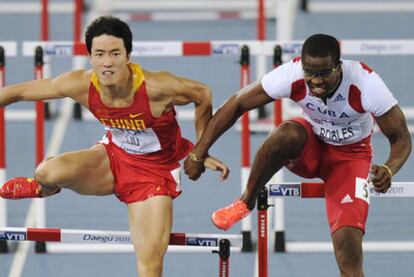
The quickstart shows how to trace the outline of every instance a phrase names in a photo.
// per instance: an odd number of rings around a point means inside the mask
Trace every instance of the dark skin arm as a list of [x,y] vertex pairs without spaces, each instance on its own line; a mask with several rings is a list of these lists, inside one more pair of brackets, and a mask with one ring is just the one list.
[[[382,132],[387,138],[390,144],[390,152],[389,157],[384,164],[386,166],[376,165],[372,165],[371,170],[372,175],[371,180],[377,192],[385,193],[390,188],[392,176],[396,174],[408,158],[412,148],[411,138],[404,115],[398,105],[396,105],[383,115],[375,119]],[[387,167],[391,170],[391,172],[386,168]]]
[[[261,85],[260,80],[243,88],[237,92],[226,101],[214,115],[206,127],[200,139],[194,147],[192,151],[197,157],[199,159],[203,159],[208,156],[208,150],[212,145],[224,132],[230,128],[243,113],[273,101],[271,97],[266,94]],[[198,163],[188,158],[187,158],[184,163],[185,172],[191,180],[197,180],[205,170],[205,167],[203,163]]]

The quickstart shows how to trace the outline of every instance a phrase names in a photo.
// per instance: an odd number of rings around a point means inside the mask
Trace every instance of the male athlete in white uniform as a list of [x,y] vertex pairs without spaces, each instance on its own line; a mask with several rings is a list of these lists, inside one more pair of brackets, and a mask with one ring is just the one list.
[[373,116],[377,117],[382,115],[396,104],[397,102],[377,73],[364,64],[359,62],[344,60],[340,62],[342,73],[342,79],[336,90],[325,99],[318,98],[305,84],[304,74],[300,57],[298,57],[265,75],[262,81],[262,85],[267,94],[274,99],[285,98],[290,98],[296,102],[302,109],[304,118],[312,125],[314,133],[323,141],[327,143],[340,146],[354,143],[366,138],[371,134],[374,124],[374,120]]
[[[258,193],[272,176],[284,165],[297,175],[307,178],[320,178],[324,181],[326,208],[336,258],[341,276],[363,276],[362,263],[362,242],[369,205],[369,195],[365,185],[370,178],[377,191],[385,193],[391,185],[391,178],[402,166],[411,152],[411,139],[404,116],[395,99],[377,73],[362,63],[351,61],[341,61],[339,43],[334,37],[322,34],[310,36],[304,43],[301,56],[275,69],[263,77],[261,81],[252,84],[242,89],[229,99],[212,118],[199,141],[193,149],[191,155],[202,161],[208,154],[208,150],[217,138],[226,130],[245,112],[280,98],[291,98],[303,109],[303,118],[294,118],[286,121],[270,134],[257,152],[247,184],[246,189],[240,199],[213,214],[212,221],[217,227],[226,230],[249,214],[254,207]],[[390,155],[383,165],[372,165],[372,149],[370,140],[375,120],[390,143]],[[185,165],[186,174],[193,180],[197,180],[205,169],[202,163],[187,158]]]

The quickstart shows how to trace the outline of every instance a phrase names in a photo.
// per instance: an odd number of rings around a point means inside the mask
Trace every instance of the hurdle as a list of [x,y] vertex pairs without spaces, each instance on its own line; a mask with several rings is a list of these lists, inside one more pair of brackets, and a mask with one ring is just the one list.
[[[45,228],[0,227],[0,241],[26,241],[60,243],[70,243],[72,252],[88,252],[93,249],[93,253],[100,252],[100,253],[113,252],[114,245],[119,245],[117,253],[128,252],[133,252],[130,232],[126,231],[112,231],[90,230]],[[242,247],[242,236],[229,234],[206,234],[184,233],[170,233],[169,247],[167,251],[172,252],[181,252],[186,248],[192,252],[211,252],[219,255],[219,277],[225,277],[229,276],[229,260],[231,250],[236,251]],[[59,251],[53,252],[50,247],[49,253],[68,253],[68,251],[60,252]],[[85,248],[84,244],[90,244]]]
[[[0,109],[0,182],[3,183],[6,179],[6,167],[5,138],[6,140],[5,133],[5,126],[4,109],[2,106]],[[4,86],[5,80],[5,65],[4,48],[0,45],[0,88]],[[2,214],[0,214],[0,227],[7,226],[7,212],[6,207],[7,209],[6,203],[4,199],[0,199],[0,210]],[[0,244],[0,253],[8,252],[8,247],[7,242],[2,241]]]
[[378,2],[364,1],[338,1],[333,2],[315,1],[301,0],[301,10],[312,13],[329,13],[342,12],[340,13],[349,12],[353,13],[357,12],[374,13],[384,12],[388,13],[403,12],[414,12],[414,3],[407,1]]
[[[40,13],[43,8],[44,3],[37,2],[20,1],[22,2],[14,1],[2,1],[0,4],[0,14],[4,14],[17,13],[25,14]],[[74,9],[74,5],[71,3],[62,2],[58,3],[51,3],[48,8],[50,12],[62,14],[72,13]]]
[[[268,277],[268,253],[267,248],[268,244],[267,237],[267,210],[271,205],[268,204],[268,198],[273,197],[277,198],[281,197],[286,198],[324,198],[324,183],[320,182],[285,182],[281,183],[270,183],[259,193],[257,206],[258,210],[258,269],[260,277]],[[376,192],[372,184],[365,179],[361,178],[356,178],[357,190],[361,190],[361,192],[366,193],[368,201],[370,197],[382,198],[397,197],[414,197],[414,182],[392,182],[392,185],[385,194]],[[364,252],[382,252],[386,251],[399,252],[403,252],[414,251],[414,241],[402,241],[398,242],[386,241],[363,241],[363,248]],[[333,247],[331,242],[286,242],[286,252],[300,252],[304,253],[315,252],[333,252]]]
[[[259,19],[261,13],[268,18],[273,18],[276,5],[275,1],[264,0],[246,1],[240,1],[234,0],[222,1],[216,0],[205,2],[207,1],[142,1],[138,4],[133,1],[128,1],[122,0],[115,2],[104,0],[98,0],[93,3],[93,8],[104,12],[113,14],[121,19],[129,21],[157,21],[210,20],[243,19]],[[267,9],[261,8],[266,4]]]

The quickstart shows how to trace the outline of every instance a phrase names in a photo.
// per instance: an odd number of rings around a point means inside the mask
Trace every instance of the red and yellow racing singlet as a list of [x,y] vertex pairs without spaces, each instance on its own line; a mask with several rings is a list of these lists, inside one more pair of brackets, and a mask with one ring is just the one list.
[[103,142],[106,143],[112,143],[123,150],[138,161],[150,161],[160,165],[167,165],[174,164],[187,155],[192,146],[191,142],[181,136],[180,128],[177,122],[175,110],[170,111],[163,114],[157,118],[153,117],[150,109],[143,72],[138,64],[130,64],[130,68],[133,74],[133,89],[135,93],[133,104],[128,107],[116,108],[107,106],[101,101],[100,94],[99,82],[95,72],[91,78],[91,82],[89,90],[89,108],[93,115],[104,125],[107,132]]

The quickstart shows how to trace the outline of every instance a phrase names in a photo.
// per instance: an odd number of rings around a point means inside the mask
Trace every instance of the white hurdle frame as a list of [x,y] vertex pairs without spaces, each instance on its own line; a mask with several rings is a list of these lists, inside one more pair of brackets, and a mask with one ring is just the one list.
[[[282,182],[275,184],[267,184],[269,198],[277,198],[281,197],[286,198],[323,198],[323,191],[319,188],[311,194],[304,192],[303,188],[305,183],[309,188],[311,185],[320,186],[324,183],[316,182],[311,182],[307,183],[303,182]],[[414,239],[411,241],[363,241],[363,250],[367,252],[414,252]],[[414,182],[392,182],[392,185],[388,191],[384,194],[376,192],[372,184],[366,182],[367,186],[367,191],[370,197],[379,198],[410,198],[414,197]],[[285,245],[286,252],[333,252],[332,241],[327,242],[319,241],[310,242],[306,241],[296,241],[294,242],[286,242]],[[275,207],[276,210],[279,207]]]
[[[0,227],[0,240],[21,241],[48,242],[48,253],[114,253],[133,253],[134,251],[129,231],[114,231],[71,229],[41,228],[1,227]],[[168,252],[210,252],[218,249],[220,240],[227,239],[230,243],[230,248],[232,252],[240,252],[242,245],[242,236],[237,234],[218,234],[196,233],[171,233]]]
[[389,13],[414,12],[414,3],[411,1],[397,1],[395,0],[387,2],[383,1],[357,1],[353,0],[349,1],[337,1],[333,2],[321,1],[315,1],[301,0],[306,1],[307,11],[314,13],[335,13],[339,12],[342,13],[346,12],[353,13],[378,13],[382,12]]
[[[13,1],[5,2],[1,1],[0,4],[0,14],[7,14],[14,13],[23,14],[40,13],[42,9],[42,5],[41,1],[37,2],[19,1]],[[48,8],[49,12],[54,13],[61,13],[65,14],[74,12],[75,8],[73,2],[67,3],[49,3]]]
[[[287,182],[281,183],[267,184],[259,194],[257,203],[258,213],[258,222],[257,235],[258,239],[257,260],[257,272],[260,277],[268,277],[268,249],[267,212],[269,205],[269,197],[283,197],[306,198],[324,198],[324,182]],[[370,196],[377,197],[414,197],[414,182],[393,182],[391,187],[385,194],[377,193],[369,180],[361,178],[356,178],[355,183],[356,188],[355,197],[358,197],[369,203]],[[366,241],[362,242],[363,252],[410,252],[414,251],[414,241],[401,241],[397,242],[391,241]],[[302,242],[288,243],[290,244],[282,247],[288,252],[300,252],[304,253],[313,252],[334,252],[332,242],[319,242]]]

